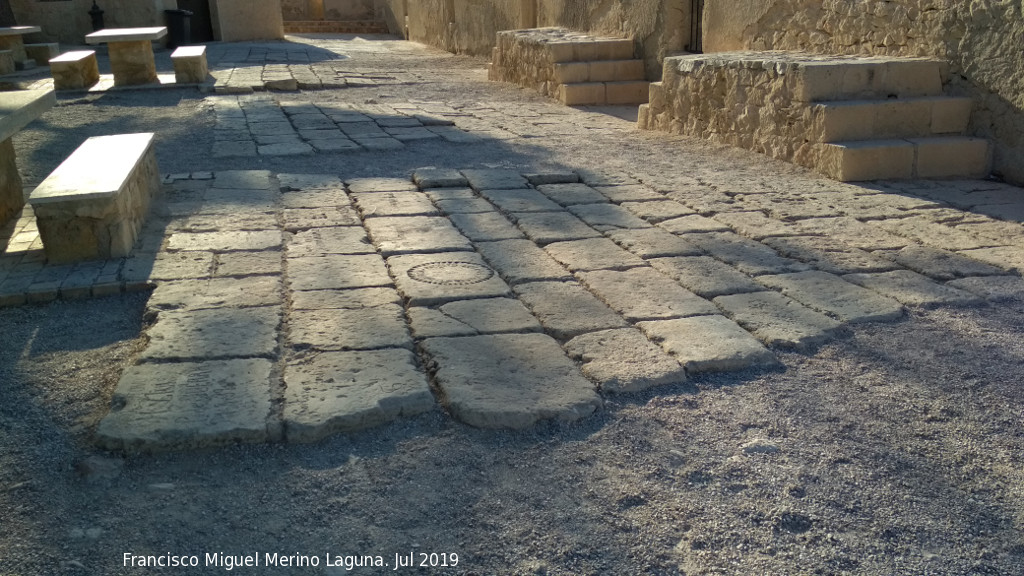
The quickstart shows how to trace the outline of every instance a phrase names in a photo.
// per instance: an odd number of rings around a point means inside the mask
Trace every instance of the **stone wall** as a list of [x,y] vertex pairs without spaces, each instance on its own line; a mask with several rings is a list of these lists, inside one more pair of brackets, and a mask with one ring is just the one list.
[[375,0],[281,0],[283,19],[287,21],[298,21],[321,20],[333,21],[352,20],[372,20],[375,15]]
[[[56,2],[40,2],[36,0],[11,0],[14,13],[19,24],[24,25],[36,25],[42,27],[41,40],[76,45],[84,44],[84,36],[92,31],[91,19],[88,13],[92,5],[92,0],[68,0]],[[102,0],[99,4],[104,11],[104,19],[106,27],[136,27],[166,25],[163,10],[177,8],[177,0]]]
[[218,41],[240,41],[282,39],[284,36],[281,0],[211,0],[210,5],[214,36]]
[[831,54],[873,54],[938,57],[951,64],[950,93],[972,96],[976,102],[969,133],[991,139],[995,145],[994,171],[1012,182],[1024,184],[1024,49],[1024,7],[1020,1],[996,0],[823,0],[707,0],[704,15],[704,49],[709,52],[743,49],[764,50],[800,50]]

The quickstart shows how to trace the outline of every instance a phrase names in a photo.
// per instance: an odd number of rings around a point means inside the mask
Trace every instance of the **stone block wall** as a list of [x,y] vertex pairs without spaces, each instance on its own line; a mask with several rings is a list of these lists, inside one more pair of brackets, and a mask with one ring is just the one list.
[[[92,0],[71,0],[60,2],[40,2],[36,0],[10,0],[18,24],[39,26],[43,29],[39,36],[47,41],[75,45],[84,44],[84,36],[92,31],[91,19],[88,13],[92,5]],[[124,27],[143,27],[165,25],[165,18],[163,10],[177,8],[177,0],[103,0],[99,3],[104,12],[104,21],[107,28]]]

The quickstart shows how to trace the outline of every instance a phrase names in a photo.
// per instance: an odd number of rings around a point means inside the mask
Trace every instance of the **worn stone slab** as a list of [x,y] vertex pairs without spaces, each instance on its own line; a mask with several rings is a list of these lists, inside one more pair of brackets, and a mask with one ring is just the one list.
[[998,242],[978,236],[966,231],[950,226],[933,222],[924,216],[913,216],[908,218],[876,221],[871,221],[870,225],[895,234],[915,239],[927,245],[950,250],[965,250],[983,248],[995,246]]
[[502,210],[509,213],[540,212],[561,212],[563,208],[536,190],[528,189],[489,189],[481,191],[481,195]]
[[361,226],[360,217],[352,206],[325,206],[313,208],[287,208],[281,211],[284,229],[290,232],[294,232],[316,228],[339,226]]
[[582,240],[550,243],[544,248],[553,258],[563,264],[571,271],[597,270],[604,269],[623,269],[646,265],[642,259],[623,249],[607,238],[591,238]]
[[469,180],[457,170],[430,168],[422,168],[414,171],[413,176],[413,180],[421,189],[432,188],[454,188],[469,186]]
[[511,333],[539,332],[543,329],[537,319],[518,300],[507,298],[490,298],[450,302],[439,307],[440,312],[475,330],[478,334]]
[[619,203],[632,202],[639,202],[660,201],[665,200],[665,196],[643,185],[637,184],[621,184],[623,185],[603,186],[595,186],[594,189],[613,202]]
[[214,143],[212,150],[212,154],[214,158],[238,157],[253,157],[258,155],[256,144],[250,140],[242,141],[218,141]]
[[540,185],[549,184],[570,183],[579,182],[579,176],[574,172],[545,172],[543,173],[528,173],[523,175],[530,183],[536,186]]
[[415,216],[413,217],[391,217],[371,218],[366,221],[365,225],[374,244],[383,255],[388,256],[399,254],[432,253],[473,250],[469,240],[456,230],[448,219],[441,217]]
[[285,436],[288,442],[314,442],[336,432],[359,430],[432,410],[436,406],[424,373],[418,369],[414,355],[406,349],[386,349],[319,353],[311,358],[290,362],[284,369],[285,393],[283,415]]
[[281,309],[276,306],[241,308],[218,308],[199,310],[178,310],[161,312],[157,323],[146,332],[150,342],[140,357],[140,362],[251,357],[274,357],[277,349],[277,332],[281,319]]
[[196,233],[173,233],[169,239],[166,247],[170,250],[199,251],[245,251],[278,250],[282,244],[281,232],[276,230],[266,230],[264,231],[239,231]]
[[377,254],[365,255],[330,255],[318,257],[304,257],[288,258],[286,263],[291,290],[310,290],[376,287],[389,287],[393,285],[383,259]]
[[701,250],[683,238],[659,228],[636,229],[609,230],[604,233],[622,247],[645,259],[652,258],[680,256],[695,256],[703,254]]
[[226,171],[218,171],[214,173],[214,178],[209,184],[215,188],[224,188],[247,189],[253,190],[258,189],[265,189],[269,190],[271,187],[271,173],[266,170],[230,170]]
[[997,247],[962,251],[961,254],[970,258],[977,260],[996,266],[1005,270],[1015,270],[1019,273],[1024,271],[1024,250],[1017,246],[1001,246]]
[[988,276],[986,277],[976,277],[964,278],[947,282],[945,285],[970,292],[992,302],[1011,301],[1024,301],[1024,279],[1018,276]]
[[349,308],[353,309],[389,305],[387,304],[400,305],[401,299],[397,291],[393,288],[376,287],[341,290],[296,290],[290,292],[291,308],[295,310],[318,310],[336,308]]
[[367,237],[365,229],[360,226],[336,226],[334,227],[313,228],[299,232],[289,238],[286,247],[286,253],[289,258],[308,256],[319,256],[333,254],[374,254],[376,250]]
[[648,222],[653,223],[657,223],[678,218],[683,216],[695,214],[695,211],[684,205],[675,201],[662,199],[656,200],[636,202],[623,202],[620,206]]
[[424,307],[409,307],[407,313],[413,337],[418,340],[425,338],[465,336],[476,335],[478,330],[436,309]]
[[720,372],[742,370],[752,368],[770,368],[778,365],[778,361],[773,354],[748,332],[724,316],[714,315],[644,322],[637,325],[647,337],[658,343],[692,374],[707,372]]
[[824,236],[864,250],[899,249],[914,243],[911,239],[890,233],[881,228],[865,223],[850,217],[837,217],[833,218],[814,218],[794,222],[793,226],[803,233]]
[[526,428],[541,420],[574,421],[589,415],[601,407],[602,403],[592,384],[580,374],[573,362],[567,358],[555,340],[543,334],[503,334],[454,338],[431,338],[423,341],[422,346],[436,368],[435,380],[442,392],[448,408],[455,418],[470,425],[485,428]]
[[802,233],[790,223],[765,216],[761,211],[748,211],[746,212],[725,212],[716,214],[713,218],[717,221],[727,225],[745,236],[759,241],[771,237],[780,237],[800,235]]
[[835,275],[818,271],[811,271],[789,274],[760,276],[758,280],[765,285],[773,288],[813,309],[830,314],[845,322],[853,323],[879,321],[889,321],[901,318],[904,312],[903,307],[896,301],[869,290],[850,283]]
[[217,278],[206,280],[186,280],[160,283],[152,293],[147,303],[150,309],[165,310],[188,309],[192,310],[226,307],[267,306],[281,303],[283,296],[280,276],[256,276],[247,278]]
[[353,197],[356,205],[364,218],[392,216],[435,216],[441,214],[427,196],[419,192],[373,192],[371,193],[354,193]]
[[494,270],[488,266],[476,252],[450,252],[437,254],[414,254],[391,256],[387,261],[399,291],[410,306],[429,306],[457,300],[507,296],[510,292],[508,286]]
[[407,328],[402,307],[389,304],[367,308],[338,308],[307,310],[293,310],[289,318],[289,343],[296,348],[314,348],[320,350],[362,350],[386,348],[412,348],[412,340]]
[[685,382],[687,378],[685,368],[635,328],[623,328],[594,332],[575,337],[565,344],[565,350],[572,358],[583,363],[581,369],[583,374],[598,384],[602,391],[616,393],[635,392],[658,386],[678,384]]
[[770,246],[783,255],[803,262],[821,271],[837,274],[868,272],[879,272],[893,270],[899,268],[890,261],[863,250],[845,244],[826,237],[814,236],[800,236],[796,237],[770,237],[764,239],[764,243]]
[[760,243],[731,232],[688,234],[684,236],[686,240],[697,246],[712,256],[733,266],[745,273],[754,276],[765,274],[775,274],[808,270],[809,265],[779,256],[774,250]]
[[495,212],[495,207],[484,198],[458,198],[435,200],[434,201],[439,210],[446,215],[463,214],[477,214]]
[[282,256],[280,252],[228,252],[217,254],[214,277],[245,277],[255,275],[280,275],[283,270]]
[[844,280],[885,295],[905,305],[912,306],[930,307],[944,305],[977,305],[983,300],[971,293],[938,283],[924,276],[909,270],[898,270],[889,272],[870,274],[851,274],[843,276]]
[[191,449],[240,442],[264,442],[268,440],[268,420],[271,408],[271,362],[264,359],[233,359],[202,362],[181,362],[170,364],[143,364],[126,368],[114,392],[111,411],[99,424],[96,432],[98,444],[105,449],[141,452],[169,449]]
[[544,245],[554,242],[578,240],[603,237],[599,232],[574,216],[566,212],[540,212],[538,213],[516,213],[512,215],[517,225],[531,240],[540,245]]
[[610,308],[581,286],[574,282],[534,282],[516,285],[515,290],[517,294],[550,334],[562,341],[588,332],[626,326],[626,322]]
[[679,234],[713,232],[724,232],[729,231],[729,227],[710,218],[694,214],[671,219],[663,221],[656,225],[672,233]]
[[450,215],[451,222],[459,229],[461,233],[474,242],[487,241],[495,241],[511,239],[525,238],[525,235],[506,218],[499,213],[491,212],[487,213],[455,214]]
[[728,317],[750,332],[761,341],[770,346],[793,348],[803,350],[823,343],[831,339],[841,323],[802,305],[783,295],[772,291],[757,292],[716,297],[714,301]]
[[471,188],[454,188],[429,188],[422,191],[435,203],[452,200],[459,200],[480,199]]
[[214,253],[205,251],[186,251],[188,252],[170,253],[162,252],[155,255],[149,254],[142,254],[126,259],[122,273],[125,280],[175,280],[187,278],[205,278],[210,276],[214,266]]
[[351,193],[377,192],[416,191],[417,187],[411,180],[399,178],[360,178],[345,181]]
[[496,169],[472,169],[460,171],[466,178],[473,189],[478,191],[494,189],[504,189],[525,188],[529,187],[528,181],[522,176],[515,171]]
[[706,256],[680,257],[657,258],[648,260],[651,266],[672,278],[689,290],[704,298],[712,298],[723,295],[761,291],[764,287],[731,266]]
[[290,191],[281,195],[280,200],[282,206],[287,209],[310,208],[322,208],[330,206],[350,206],[351,200],[343,188],[336,189],[312,189],[297,191]]
[[537,186],[537,190],[560,205],[565,207],[583,204],[594,204],[607,203],[608,199],[593,188],[583,183],[566,183],[562,184],[550,184]]
[[212,188],[205,192],[196,209],[197,213],[222,216],[248,213],[252,214],[273,212],[277,207],[276,203],[279,196],[279,192],[268,190],[222,189]]
[[567,210],[589,225],[600,231],[619,229],[633,229],[652,228],[650,224],[636,216],[624,208],[613,204],[604,203],[602,204],[585,204],[570,206]]
[[608,305],[631,322],[692,316],[718,313],[717,308],[708,301],[697,296],[666,276],[651,268],[643,267],[623,271],[605,270],[581,273],[579,276],[582,283]]
[[514,239],[494,242],[478,242],[476,246],[480,253],[487,261],[509,283],[513,285],[525,282],[552,280],[567,280],[573,278],[565,268],[530,240],[521,240]]
[[340,177],[334,174],[305,174],[283,173],[277,176],[278,181],[283,192],[291,191],[312,190],[342,190],[344,185]]
[[265,212],[246,212],[230,214],[221,213],[215,214],[194,214],[181,219],[173,220],[167,228],[177,232],[221,232],[251,230],[273,230],[278,228],[277,216],[273,213]]
[[995,275],[1001,275],[1006,272],[1001,269],[947,250],[914,244],[898,251],[886,252],[875,252],[880,256],[888,258],[905,267],[935,279],[948,280],[961,277]]

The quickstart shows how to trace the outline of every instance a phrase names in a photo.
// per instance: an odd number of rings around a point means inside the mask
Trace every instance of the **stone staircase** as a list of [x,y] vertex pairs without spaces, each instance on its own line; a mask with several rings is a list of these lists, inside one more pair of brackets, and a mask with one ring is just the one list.
[[640,108],[638,127],[696,136],[717,142],[747,148],[814,169],[840,181],[950,177],[985,177],[991,167],[991,150],[987,140],[965,136],[972,108],[971,99],[943,95],[944,62],[912,58],[825,56],[785,52],[735,52],[665,58],[662,82],[651,83],[649,104]]
[[285,34],[301,34],[306,33],[329,34],[388,34],[389,32],[386,22],[375,20],[311,20],[309,21],[284,21],[284,30]]
[[632,39],[597,37],[560,28],[539,28],[498,32],[489,72],[489,80],[509,82],[537,90],[543,94],[557,98],[565,105],[634,105],[648,102],[649,84],[645,79],[645,68],[643,60],[634,58],[634,44]]

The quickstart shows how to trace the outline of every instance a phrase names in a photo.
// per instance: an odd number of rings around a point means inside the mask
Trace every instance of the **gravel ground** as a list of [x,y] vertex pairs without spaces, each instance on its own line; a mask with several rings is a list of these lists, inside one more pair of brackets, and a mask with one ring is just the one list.
[[[607,398],[605,410],[574,425],[543,424],[527,432],[482,431],[434,413],[310,445],[261,445],[125,458],[95,450],[90,439],[122,370],[141,347],[146,294],[0,309],[0,574],[216,574],[227,568],[125,568],[123,554],[162,555],[259,555],[260,567],[231,570],[243,574],[366,574],[394,572],[395,555],[458,554],[458,565],[450,568],[400,568],[399,573],[474,574],[866,574],[1024,574],[1024,470],[1019,461],[1024,449],[1024,302],[1012,300],[978,307],[916,310],[901,323],[847,327],[841,339],[808,354],[778,353],[785,367],[770,373],[742,373],[693,379],[690,384]],[[86,137],[102,133],[157,130],[157,157],[163,172],[266,168],[276,172],[334,172],[349,177],[407,174],[419,166],[621,169],[660,180],[731,185],[746,178],[815,186],[826,182],[799,169],[750,154],[665,135],[633,132],[628,121],[610,117],[619,134],[520,139],[475,146],[413,144],[398,152],[271,158],[211,159],[213,114],[196,92],[173,90],[68,98],[14,139],[26,183],[38,182]],[[484,83],[483,61],[411,49],[399,55],[353,58],[353,64],[436,70],[437,83],[289,95],[298,99],[399,102],[411,99],[498,103],[516,110],[555,105],[517,88]],[[316,556],[317,567],[265,567],[266,554]],[[345,569],[345,555],[380,555],[390,567]]]

